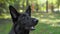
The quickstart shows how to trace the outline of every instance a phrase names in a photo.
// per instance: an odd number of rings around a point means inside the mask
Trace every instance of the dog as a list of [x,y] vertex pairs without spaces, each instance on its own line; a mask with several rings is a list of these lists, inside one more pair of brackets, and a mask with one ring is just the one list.
[[31,15],[31,6],[29,5],[24,13],[21,13],[17,12],[17,11],[14,7],[10,5],[9,8],[12,19],[13,23],[13,26],[9,34],[30,34],[28,33],[32,30],[36,30],[35,29],[34,27],[37,25],[38,21],[36,18],[32,18]]

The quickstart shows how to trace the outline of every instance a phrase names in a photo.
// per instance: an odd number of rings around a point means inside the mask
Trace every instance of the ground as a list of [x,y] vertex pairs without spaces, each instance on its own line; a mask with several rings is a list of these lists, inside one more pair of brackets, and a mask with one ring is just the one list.
[[[60,14],[54,13],[32,13],[32,17],[34,17],[38,19],[39,21],[37,25],[36,26],[36,30],[35,31],[31,31],[30,34],[60,34]],[[0,17],[0,34],[8,34],[12,26],[12,22],[11,18],[9,18],[5,19]]]

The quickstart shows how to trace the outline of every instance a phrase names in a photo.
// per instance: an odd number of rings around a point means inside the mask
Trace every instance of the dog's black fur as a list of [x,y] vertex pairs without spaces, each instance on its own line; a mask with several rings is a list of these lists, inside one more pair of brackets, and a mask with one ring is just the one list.
[[38,20],[34,18],[31,18],[31,7],[29,5],[25,13],[21,14],[23,13],[18,13],[14,7],[10,6],[9,7],[10,12],[13,22],[13,27],[10,33],[8,34],[29,34],[30,29],[31,30],[34,30],[34,26],[37,24]]

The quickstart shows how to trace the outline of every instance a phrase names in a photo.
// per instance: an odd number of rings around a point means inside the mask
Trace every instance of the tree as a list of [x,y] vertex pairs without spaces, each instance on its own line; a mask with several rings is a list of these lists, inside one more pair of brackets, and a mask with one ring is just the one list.
[[48,14],[48,0],[46,2],[46,11]]

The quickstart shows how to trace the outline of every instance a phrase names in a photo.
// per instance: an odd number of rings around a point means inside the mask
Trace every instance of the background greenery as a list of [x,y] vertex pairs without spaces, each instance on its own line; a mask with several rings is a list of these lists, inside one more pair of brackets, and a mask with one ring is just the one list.
[[32,13],[32,17],[37,18],[39,21],[37,27],[36,25],[36,30],[35,31],[31,31],[30,34],[60,34],[60,0],[0,0],[0,34],[8,34],[10,30],[12,27],[12,22],[11,17],[9,11],[9,5],[11,5],[15,7],[17,11],[22,12],[24,12],[25,11],[27,6],[30,5],[32,6],[33,3],[34,6],[34,11],[32,11],[31,15]]

